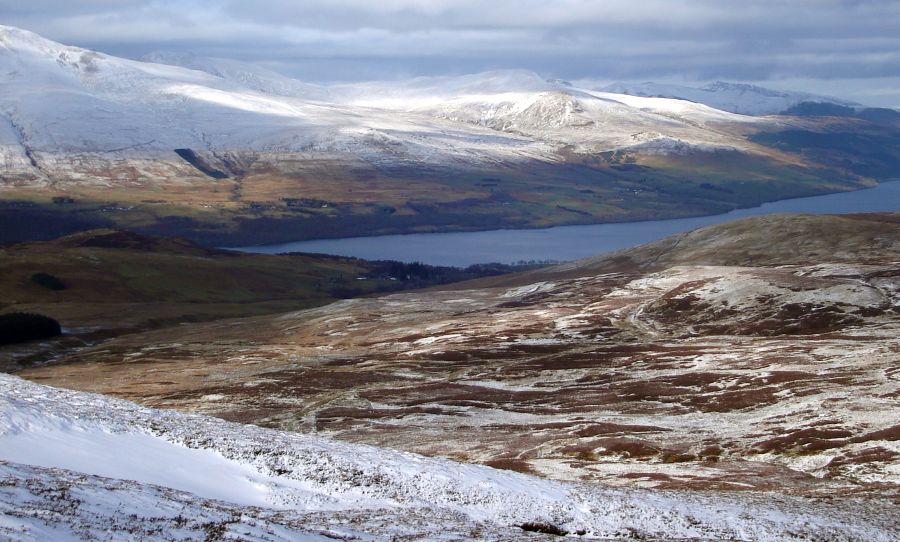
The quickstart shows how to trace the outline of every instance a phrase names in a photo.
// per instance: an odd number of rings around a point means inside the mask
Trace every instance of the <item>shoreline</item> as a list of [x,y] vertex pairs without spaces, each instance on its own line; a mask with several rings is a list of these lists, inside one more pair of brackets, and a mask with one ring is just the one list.
[[[228,250],[253,253],[273,254],[293,252],[308,252],[373,259],[379,257],[368,246],[383,245],[378,253],[384,259],[395,259],[441,265],[469,265],[475,263],[557,260],[564,261],[596,255],[660,239],[665,236],[743,217],[778,213],[839,214],[859,212],[883,212],[900,211],[900,179],[894,178],[869,188],[772,201],[757,206],[735,209],[724,213],[655,220],[630,221],[554,226],[543,228],[506,228],[485,230],[394,234],[306,240],[283,243],[221,247]],[[585,247],[585,253],[577,257],[561,258],[545,253],[541,254],[531,253],[519,258],[487,261],[482,259],[452,262],[448,259],[431,259],[412,256],[401,258],[394,245],[409,245],[413,243],[428,254],[435,254],[437,245],[444,252],[455,250],[462,253],[464,241],[517,242],[516,237],[533,242],[544,243],[546,237],[564,239],[573,234],[595,239],[605,233],[614,237],[633,234],[627,241],[599,248],[592,244]],[[875,198],[873,192],[897,192],[897,198]],[[826,207],[816,210],[803,208],[822,202]],[[859,205],[840,203],[853,198],[861,200]],[[534,247],[527,242],[523,250],[528,251]],[[841,202],[830,201],[839,197]]]

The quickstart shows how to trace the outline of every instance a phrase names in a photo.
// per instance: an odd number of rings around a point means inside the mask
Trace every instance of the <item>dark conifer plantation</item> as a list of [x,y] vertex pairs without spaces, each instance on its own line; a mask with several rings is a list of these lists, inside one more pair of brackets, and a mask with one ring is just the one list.
[[42,315],[25,313],[12,313],[0,315],[0,345],[17,343],[54,337],[62,333],[60,324],[56,320]]

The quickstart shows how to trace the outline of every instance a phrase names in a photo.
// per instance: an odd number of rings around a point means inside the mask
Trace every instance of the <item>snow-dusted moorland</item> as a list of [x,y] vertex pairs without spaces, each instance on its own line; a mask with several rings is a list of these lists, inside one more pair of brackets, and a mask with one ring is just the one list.
[[550,524],[578,536],[601,538],[635,537],[764,540],[895,540],[898,530],[891,506],[843,500],[839,506],[797,498],[754,494],[708,494],[615,489],[545,480],[526,475],[303,435],[234,424],[211,418],[154,410],[102,396],[46,387],[0,374],[0,540],[80,540],[147,539],[176,540],[188,538],[270,540],[380,539],[514,539],[531,536],[519,527],[528,522]]

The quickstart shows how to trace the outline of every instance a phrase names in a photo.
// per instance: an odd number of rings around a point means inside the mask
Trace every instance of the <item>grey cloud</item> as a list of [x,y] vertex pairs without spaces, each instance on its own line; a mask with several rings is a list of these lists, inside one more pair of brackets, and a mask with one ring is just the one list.
[[865,80],[879,78],[883,88],[900,88],[900,13],[900,2],[893,0],[747,0],[736,2],[717,0],[501,0],[258,0],[253,2],[233,0],[78,1],[40,0],[29,2],[0,0],[4,23],[23,26],[54,39],[136,58],[154,50],[188,50],[200,54],[263,62],[288,74],[315,80],[347,80],[465,72],[502,68],[529,68],[549,77],[612,79],[742,80],[756,82],[805,81],[809,91],[820,92],[840,81],[847,98],[894,106],[897,97],[889,93],[862,95]]

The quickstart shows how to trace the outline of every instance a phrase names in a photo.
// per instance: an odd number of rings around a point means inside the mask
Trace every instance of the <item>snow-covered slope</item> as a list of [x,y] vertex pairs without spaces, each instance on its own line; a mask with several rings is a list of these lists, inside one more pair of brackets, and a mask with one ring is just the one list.
[[14,540],[73,539],[97,540],[140,534],[164,540],[201,536],[203,532],[259,540],[348,538],[383,539],[398,535],[410,539],[514,539],[524,533],[516,526],[530,522],[545,523],[593,537],[631,537],[638,536],[781,540],[788,536],[836,540],[891,540],[896,533],[895,518],[877,504],[832,506],[793,498],[627,491],[549,481],[520,474],[308,436],[233,424],[210,418],[146,409],[123,401],[36,385],[12,376],[0,374],[0,538]]
[[[7,118],[20,144],[46,171],[76,167],[118,159],[164,158],[179,162],[172,149],[185,148],[225,152],[344,152],[372,160],[426,160],[436,163],[458,160],[493,160],[509,158],[523,150],[539,152],[542,145],[471,126],[464,126],[419,115],[354,108],[337,103],[320,103],[324,91],[260,71],[243,70],[239,65],[223,61],[201,65],[210,72],[175,66],[122,59],[55,43],[17,28],[0,26],[0,113]],[[3,155],[14,156],[15,152],[8,150]],[[2,145],[11,137],[3,136]]]
[[749,150],[751,146],[740,138],[719,130],[718,126],[755,124],[757,120],[679,99],[651,99],[578,88],[560,82],[546,81],[534,73],[520,70],[488,72],[457,78],[438,77],[417,79],[404,83],[388,82],[343,86],[336,93],[345,103],[367,107],[419,113],[434,117],[486,127],[498,131],[523,135],[560,146],[569,146],[579,152],[625,149],[655,153],[676,153],[688,150],[738,149]]
[[721,82],[714,82],[699,88],[680,85],[652,83],[623,83],[619,82],[607,86],[601,89],[606,92],[644,97],[675,98],[704,104],[717,109],[745,115],[771,115],[778,114],[799,103],[806,102],[827,103],[853,107],[859,104],[834,98],[801,92],[779,91],[752,85]]
[[639,99],[626,95],[589,91],[546,80],[528,71],[501,71],[458,77],[435,77],[398,81],[326,86],[308,84],[243,62],[167,53],[150,54],[145,61],[128,60],[53,42],[25,30],[0,25],[0,164],[5,178],[30,175],[33,179],[64,178],[77,181],[99,178],[113,183],[127,166],[137,179],[179,178],[191,169],[172,152],[188,147],[214,161],[250,153],[258,160],[261,153],[337,153],[379,164],[473,165],[528,160],[559,161],[561,150],[592,153],[621,149],[662,153],[728,148],[752,152],[755,147],[724,126],[763,122],[679,100]]
[[343,102],[364,106],[400,110],[412,110],[436,105],[446,101],[468,96],[481,97],[511,93],[529,94],[558,90],[561,86],[545,80],[535,73],[525,70],[498,70],[455,77],[449,76],[421,77],[397,81],[377,81],[340,85],[334,87],[335,96]]

